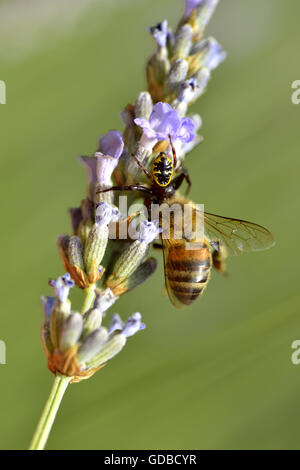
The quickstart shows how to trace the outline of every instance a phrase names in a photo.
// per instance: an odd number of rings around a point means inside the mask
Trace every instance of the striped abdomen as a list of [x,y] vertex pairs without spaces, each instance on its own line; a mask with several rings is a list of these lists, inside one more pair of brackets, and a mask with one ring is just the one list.
[[199,297],[208,283],[211,266],[211,256],[208,245],[204,243],[195,250],[186,250],[184,246],[176,245],[170,247],[165,265],[168,291],[171,301],[175,304],[189,305]]

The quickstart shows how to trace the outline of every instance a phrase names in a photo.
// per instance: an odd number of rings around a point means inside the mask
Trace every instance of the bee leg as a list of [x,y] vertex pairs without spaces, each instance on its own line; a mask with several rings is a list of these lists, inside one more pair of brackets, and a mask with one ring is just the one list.
[[214,268],[222,274],[227,277],[229,275],[226,269],[226,265],[225,261],[227,257],[227,252],[225,248],[219,243],[221,242],[214,242],[211,244],[214,249],[212,253],[212,259]]

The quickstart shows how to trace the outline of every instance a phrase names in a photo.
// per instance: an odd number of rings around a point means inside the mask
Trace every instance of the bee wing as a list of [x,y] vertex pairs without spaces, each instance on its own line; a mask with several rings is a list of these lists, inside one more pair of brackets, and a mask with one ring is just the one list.
[[248,252],[264,250],[272,247],[275,243],[273,236],[266,228],[248,221],[237,219],[224,217],[208,213],[204,213],[204,232],[209,241],[223,244],[227,250],[229,254],[238,255],[242,254],[244,252]]

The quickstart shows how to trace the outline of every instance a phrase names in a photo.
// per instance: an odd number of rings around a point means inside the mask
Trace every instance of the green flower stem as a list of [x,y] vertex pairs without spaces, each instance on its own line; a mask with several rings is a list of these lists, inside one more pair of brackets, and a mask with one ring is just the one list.
[[[43,450],[45,446],[56,416],[58,410],[63,397],[68,385],[72,377],[68,377],[63,375],[57,374],[54,381],[50,394],[43,411],[30,445],[29,450]],[[90,287],[84,290],[85,298],[80,312],[83,314],[92,307],[95,297],[95,286],[91,285]]]
[[29,450],[43,450],[45,446],[54,421],[62,399],[68,385],[72,377],[68,377],[61,375],[56,375],[50,394],[43,411],[37,427],[32,439]]
[[95,287],[96,286],[92,285],[91,286],[85,289],[84,292],[85,297],[84,300],[81,310],[82,315],[83,314],[93,306],[93,303],[95,299]]

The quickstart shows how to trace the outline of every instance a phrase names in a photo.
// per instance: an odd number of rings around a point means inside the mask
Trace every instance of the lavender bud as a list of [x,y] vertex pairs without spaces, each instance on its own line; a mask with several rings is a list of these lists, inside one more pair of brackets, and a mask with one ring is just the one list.
[[82,338],[84,338],[93,331],[100,328],[102,321],[102,315],[101,310],[97,308],[94,308],[89,310],[84,314],[83,321],[84,321],[83,325],[83,329]]
[[79,363],[85,363],[93,358],[100,350],[102,346],[106,341],[108,337],[107,329],[102,327],[88,334],[81,345],[78,350],[77,359]]
[[199,70],[195,77],[197,82],[198,90],[197,94],[196,95],[194,98],[195,99],[201,94],[204,92],[211,77],[211,74],[209,68],[205,67],[204,67]]
[[90,231],[85,245],[84,252],[84,261],[86,272],[91,283],[93,283],[97,281],[99,277],[98,269],[103,258],[106,248],[108,240],[108,229],[107,225],[102,225],[95,223],[92,227]]
[[136,312],[128,318],[124,325],[119,316],[114,316],[113,320],[111,324],[111,328],[115,331],[122,327],[122,331],[118,333],[113,332],[110,336],[108,340],[104,343],[99,352],[88,362],[88,366],[93,367],[97,367],[105,363],[116,355],[122,350],[126,343],[127,338],[133,335],[140,330],[145,328],[145,326],[142,322],[140,313]]
[[182,81],[186,78],[188,71],[188,65],[187,61],[180,58],[179,57],[172,65],[169,73],[166,79],[165,86],[166,92],[169,93],[176,93],[178,90]]
[[185,17],[190,16],[190,15],[195,7],[197,8],[196,13],[196,20],[198,27],[198,31],[203,31],[207,25],[210,20],[219,1],[220,0],[186,0],[186,8]]
[[91,220],[82,220],[78,228],[78,236],[80,237],[83,247],[84,247],[90,231],[93,225],[93,221]]
[[153,222],[143,221],[140,226],[139,236],[138,240],[134,242],[124,251],[116,262],[113,270],[113,274],[114,278],[128,278],[137,268],[141,263],[147,254],[148,253],[149,245],[157,237],[161,230],[158,226],[158,221]]
[[153,105],[152,100],[150,93],[146,92],[141,92],[138,97],[136,101],[135,108],[135,117],[138,118],[144,118],[148,120],[150,116],[153,109]]
[[122,350],[126,343],[126,336],[121,333],[116,334],[103,345],[98,353],[86,364],[90,367],[97,367],[105,363],[111,359],[115,356]]
[[50,325],[49,323],[51,341],[54,347],[55,348],[59,348],[60,331],[65,318],[67,318],[71,312],[71,302],[68,300],[63,303],[56,302],[51,312],[50,319]]
[[193,29],[191,25],[188,24],[184,24],[179,30],[176,35],[175,39],[174,52],[174,56],[176,59],[179,58],[186,58],[189,54],[191,48],[192,42]]
[[218,42],[212,37],[199,41],[194,47],[193,50],[193,54],[197,54],[198,58],[198,67],[206,67],[210,70],[215,70],[221,62],[225,60],[227,54],[226,53]]
[[99,278],[99,274],[98,269],[103,258],[107,246],[109,233],[108,228],[109,223],[118,213],[115,208],[103,201],[97,205],[95,218],[95,222],[90,231],[84,247],[84,263],[87,274],[90,281],[92,283],[96,282]]
[[148,251],[148,245],[137,240],[130,245],[121,255],[116,262],[113,270],[113,274],[115,278],[128,278],[137,268],[143,260],[146,255]]
[[76,344],[80,337],[82,331],[83,325],[82,315],[79,313],[72,313],[66,318],[65,318],[61,326],[59,338],[59,349],[63,352],[71,348]]
[[82,270],[84,270],[84,266],[82,248],[82,244],[81,239],[77,236],[72,236],[69,241],[68,248],[68,258],[71,265],[79,267]]

